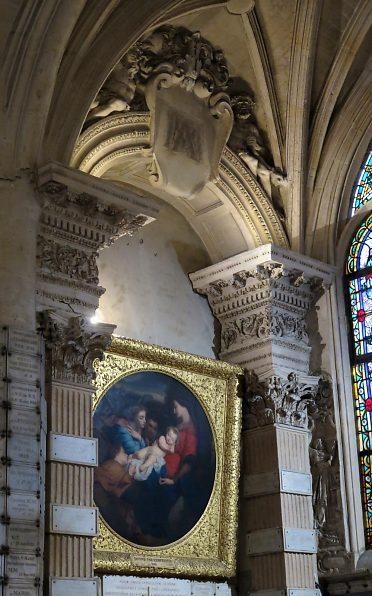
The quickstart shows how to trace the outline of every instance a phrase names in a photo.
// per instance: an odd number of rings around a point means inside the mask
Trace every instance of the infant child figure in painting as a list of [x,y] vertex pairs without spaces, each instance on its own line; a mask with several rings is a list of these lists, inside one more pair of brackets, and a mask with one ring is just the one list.
[[143,448],[128,457],[128,473],[136,480],[143,481],[147,479],[153,470],[158,473],[160,473],[161,469],[166,463],[166,455],[175,453],[175,448],[179,438],[179,432],[177,428],[173,426],[167,427],[165,435],[162,435],[155,441],[153,445]]

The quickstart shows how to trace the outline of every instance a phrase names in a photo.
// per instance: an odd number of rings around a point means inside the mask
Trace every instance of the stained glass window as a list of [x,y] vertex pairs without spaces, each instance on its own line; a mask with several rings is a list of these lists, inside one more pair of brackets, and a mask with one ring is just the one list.
[[368,202],[372,200],[372,149],[367,154],[367,155],[356,185],[354,189],[353,195],[352,208],[351,215],[353,215],[363,206]]
[[361,475],[362,491],[362,497],[367,546],[372,547],[372,212],[362,223],[352,239],[346,265],[346,275],[352,334],[352,379],[354,400],[356,411],[358,446]]

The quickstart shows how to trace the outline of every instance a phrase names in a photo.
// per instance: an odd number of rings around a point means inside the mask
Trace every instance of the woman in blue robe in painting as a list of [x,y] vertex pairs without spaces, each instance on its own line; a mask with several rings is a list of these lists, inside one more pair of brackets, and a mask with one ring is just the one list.
[[126,454],[130,455],[138,451],[146,446],[145,440],[142,435],[146,422],[146,408],[139,406],[134,406],[130,412],[128,419],[124,418],[118,418],[115,425],[114,430],[113,442],[121,444]]

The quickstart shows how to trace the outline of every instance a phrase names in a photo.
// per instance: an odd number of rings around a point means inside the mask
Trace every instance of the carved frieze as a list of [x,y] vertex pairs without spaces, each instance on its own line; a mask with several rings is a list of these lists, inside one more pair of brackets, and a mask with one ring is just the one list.
[[39,315],[39,327],[42,331],[46,340],[47,356],[47,364],[46,369],[51,375],[52,380],[61,381],[73,384],[90,386],[95,377],[93,362],[97,359],[102,360],[104,352],[111,342],[111,333],[114,327],[109,325],[90,325],[82,316],[63,317],[42,311]]
[[98,285],[98,268],[96,263],[97,253],[89,253],[72,247],[68,245],[62,245],[49,238],[44,238],[40,236],[38,239],[38,253],[37,257],[40,270],[44,273],[49,273],[53,275],[57,275],[62,274],[89,284]]

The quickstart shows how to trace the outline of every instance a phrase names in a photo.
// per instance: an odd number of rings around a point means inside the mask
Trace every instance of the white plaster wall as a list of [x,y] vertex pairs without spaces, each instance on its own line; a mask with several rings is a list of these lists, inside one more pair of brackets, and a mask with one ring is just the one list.
[[157,200],[160,208],[158,219],[144,228],[132,237],[123,237],[101,252],[98,260],[100,284],[107,290],[100,301],[100,307],[97,315],[100,321],[116,324],[115,334],[189,352],[214,358],[214,320],[207,303],[206,299],[194,293],[188,278],[187,274],[211,264],[210,260],[199,238],[182,216],[174,208]]

